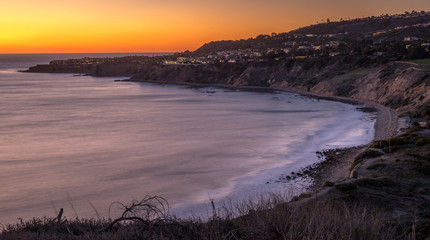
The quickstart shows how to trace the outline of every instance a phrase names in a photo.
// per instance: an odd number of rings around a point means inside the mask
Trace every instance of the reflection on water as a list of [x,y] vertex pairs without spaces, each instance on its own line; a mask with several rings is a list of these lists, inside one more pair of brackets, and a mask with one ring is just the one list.
[[243,92],[212,88],[195,89],[179,86],[114,82],[114,78],[96,78],[66,74],[39,74],[19,73],[3,69],[0,76],[0,179],[2,186],[0,193],[0,223],[14,222],[19,217],[28,218],[45,215],[55,216],[55,209],[64,208],[66,217],[76,217],[70,206],[76,209],[79,217],[95,216],[90,201],[104,217],[110,204],[115,201],[129,202],[133,199],[142,199],[146,194],[164,196],[174,209],[188,203],[204,202],[212,198],[240,195],[251,190],[265,189],[267,180],[275,179],[282,173],[294,171],[317,160],[315,151],[325,148],[366,143],[373,137],[372,122],[367,114],[356,111],[354,107],[340,103],[308,99],[294,94],[282,93]]

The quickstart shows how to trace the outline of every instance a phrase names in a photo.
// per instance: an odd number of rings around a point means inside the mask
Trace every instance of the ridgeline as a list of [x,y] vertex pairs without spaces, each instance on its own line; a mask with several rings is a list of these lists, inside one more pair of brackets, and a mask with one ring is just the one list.
[[422,11],[409,13],[322,23],[285,33],[258,36],[250,39],[234,41],[218,41],[205,44],[194,52],[187,51],[170,55],[153,57],[135,56],[112,58],[89,58],[52,61],[48,64],[31,67],[26,72],[70,73],[85,74],[93,76],[129,76],[131,81],[144,81],[166,83],[193,83],[243,86],[285,88],[336,96],[344,96],[364,100],[374,101],[397,110],[399,114],[408,114],[413,117],[430,117],[430,96],[428,88],[430,81],[430,13]]

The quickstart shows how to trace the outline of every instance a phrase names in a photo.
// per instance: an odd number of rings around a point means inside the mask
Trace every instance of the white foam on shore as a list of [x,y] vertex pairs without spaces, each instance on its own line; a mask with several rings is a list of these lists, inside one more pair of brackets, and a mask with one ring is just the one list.
[[281,195],[285,197],[291,197],[307,191],[306,190],[312,183],[312,179],[297,178],[288,182],[276,181],[283,175],[299,171],[303,168],[321,161],[315,152],[339,148],[345,148],[367,144],[372,141],[374,134],[374,129],[375,119],[374,114],[361,112],[356,110],[356,106],[341,103],[337,103],[345,109],[336,116],[337,119],[321,130],[311,133],[304,138],[300,139],[294,143],[290,143],[288,154],[283,156],[284,160],[277,165],[268,166],[268,168],[251,172],[246,175],[232,179],[227,186],[214,190],[204,192],[193,198],[194,202],[185,204],[172,210],[172,214],[181,217],[203,216],[210,217],[212,213],[211,201],[214,201],[217,206],[221,206],[226,202],[235,204],[252,198],[256,196],[262,196],[267,193]]
[[349,146],[364,142],[362,136],[371,136],[372,126],[367,132],[366,114],[357,112],[354,106],[336,102],[320,101],[289,93],[245,92],[215,88],[203,89],[191,89],[185,86],[115,82],[116,78],[96,78],[66,74],[48,74],[16,73],[0,75],[0,99],[3,104],[1,109],[0,128],[4,133],[0,139],[0,180],[3,186],[0,196],[0,223],[13,223],[19,216],[25,219],[44,216],[56,216],[55,208],[63,208],[67,217],[75,217],[71,204],[80,217],[96,217],[90,201],[103,217],[107,217],[109,205],[116,200],[125,204],[141,199],[146,195],[157,195],[165,197],[176,211],[188,212],[212,198],[220,201],[231,198],[237,200],[249,197],[259,191],[298,191],[309,182],[296,182],[292,184],[266,184],[282,175],[318,161],[315,151],[336,146]]
[[16,74],[19,70],[20,69],[0,69],[0,74]]

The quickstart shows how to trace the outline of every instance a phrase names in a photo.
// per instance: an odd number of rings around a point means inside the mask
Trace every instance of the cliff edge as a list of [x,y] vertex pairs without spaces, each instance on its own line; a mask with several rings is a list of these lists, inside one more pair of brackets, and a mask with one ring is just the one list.
[[393,62],[381,65],[355,66],[341,59],[328,61],[322,64],[308,59],[304,61],[292,60],[271,63],[265,62],[226,64],[196,65],[150,65],[143,68],[129,80],[134,81],[144,81],[166,83],[188,83],[211,84],[238,86],[268,87],[289,89],[293,89],[325,95],[347,97],[355,99],[375,102],[393,109],[399,114],[420,115],[430,117],[430,69],[408,62]]

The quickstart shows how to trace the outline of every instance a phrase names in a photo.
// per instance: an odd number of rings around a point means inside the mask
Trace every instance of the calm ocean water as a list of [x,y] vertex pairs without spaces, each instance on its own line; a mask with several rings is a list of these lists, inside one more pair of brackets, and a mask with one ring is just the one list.
[[289,93],[246,92],[215,88],[189,88],[184,86],[121,82],[114,82],[115,78],[98,78],[68,74],[37,74],[16,72],[21,69],[51,60],[84,57],[84,55],[0,55],[0,204],[0,224],[15,222],[20,218],[55,216],[58,208],[64,208],[66,217],[95,217],[94,205],[102,217],[108,216],[109,205],[115,201],[126,203],[149,194],[162,196],[168,200],[174,213],[184,216],[193,212],[199,212],[200,204],[213,200],[246,198],[250,193],[269,190],[278,192],[290,187],[303,188],[307,182],[289,184],[279,183],[265,184],[276,180],[280,176],[318,161],[316,151],[329,148],[365,144],[373,138],[373,115],[355,110],[355,106],[329,101],[319,101]]

